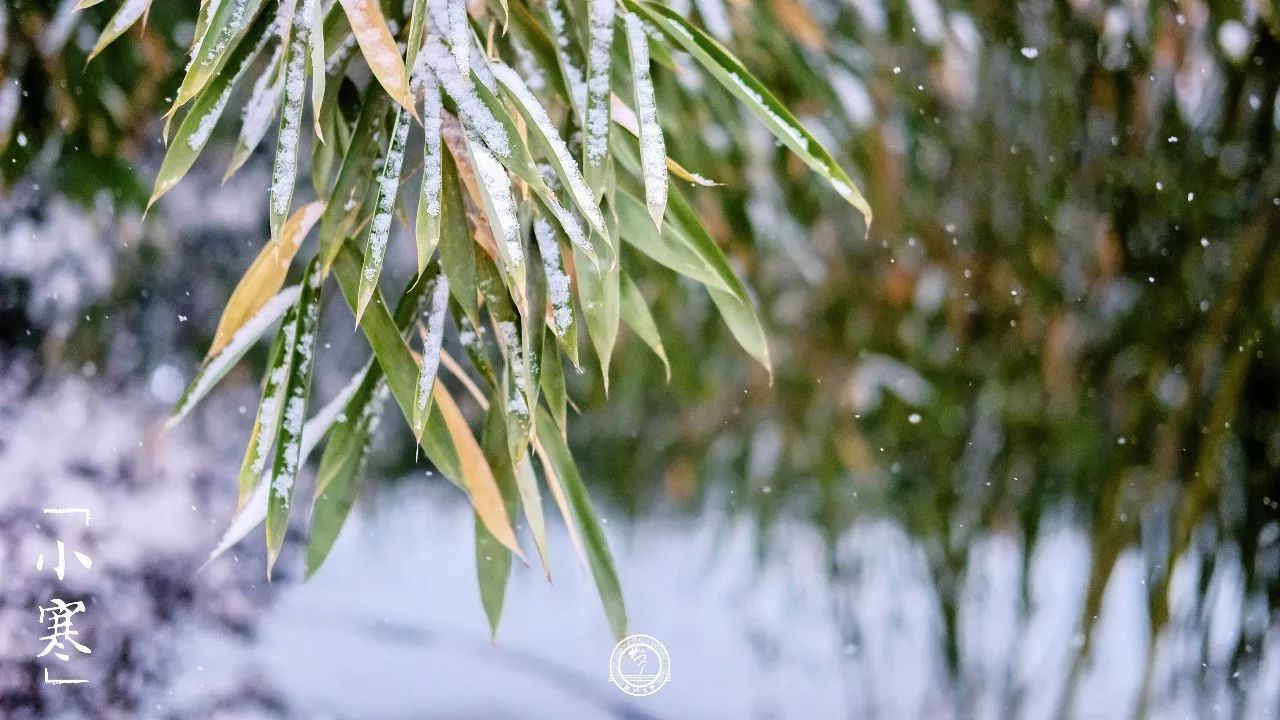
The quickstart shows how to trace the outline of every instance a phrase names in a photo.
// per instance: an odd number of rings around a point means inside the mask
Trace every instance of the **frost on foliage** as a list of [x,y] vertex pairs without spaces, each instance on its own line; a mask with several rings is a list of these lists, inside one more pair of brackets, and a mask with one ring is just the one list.
[[244,107],[238,146],[246,148],[255,148],[265,134],[274,114],[282,87],[282,78],[276,76],[272,69],[278,65],[284,49],[282,45],[277,47],[266,67],[255,83],[250,96]]
[[309,286],[303,297],[307,301],[305,307],[298,308],[301,315],[297,324],[296,344],[282,346],[284,350],[292,352],[291,367],[286,387],[287,396],[281,425],[280,446],[276,451],[284,461],[275,463],[271,480],[272,493],[281,497],[286,507],[298,472],[305,414],[306,401],[315,354],[315,343],[320,307],[319,295],[323,277],[319,264],[314,263],[307,279]]
[[[237,37],[247,21],[247,10],[248,0],[222,0],[232,3],[230,10],[231,14],[227,23],[221,29],[211,50],[204,54],[200,62],[202,66],[208,67],[225,52],[232,38]],[[220,8],[211,8],[211,12],[217,12]]]
[[584,116],[585,112],[587,88],[583,70],[575,65],[568,54],[570,43],[563,11],[560,7],[560,0],[546,0],[546,8],[558,53],[563,66],[562,70],[569,89],[574,108],[580,117]]
[[[516,97],[517,101],[529,114],[537,130],[551,150],[571,193],[587,215],[588,222],[602,233],[605,227],[604,217],[566,143],[560,135],[545,109],[514,70],[502,63],[494,63],[492,70],[499,82]],[[578,228],[578,239],[566,228],[575,244],[583,245],[587,242]]]
[[529,409],[525,396],[528,379],[518,332],[515,322],[509,321],[499,321],[498,326],[507,351],[507,359],[513,385],[511,394],[508,400],[507,411],[525,417],[529,416]]
[[468,71],[469,63],[470,30],[466,6],[467,0],[447,0],[447,20],[452,53],[459,71],[464,74]]
[[[216,100],[201,119],[196,129],[188,138],[188,147],[194,151],[199,151],[207,142],[214,128],[221,117],[230,97],[239,81],[247,72],[252,64],[271,37],[271,33],[266,33],[253,51],[246,55],[239,67],[235,69],[232,79],[225,85]],[[254,100],[263,89],[255,84]],[[267,71],[258,82],[264,85],[263,80],[271,75]],[[246,117],[249,111],[248,105],[245,109]],[[254,143],[261,139],[260,133]],[[275,106],[272,98],[271,106]],[[274,65],[274,61],[269,65]]]
[[468,133],[468,141],[473,167],[488,198],[493,216],[491,224],[496,234],[495,239],[500,244],[506,258],[512,267],[506,268],[510,271],[523,264],[523,248],[520,241],[518,218],[510,180],[504,168],[490,152]]
[[246,352],[266,330],[274,322],[297,300],[301,288],[295,285],[285,289],[271,298],[246,322],[236,331],[222,350],[201,367],[172,416],[166,423],[170,426],[174,425],[194,407]]
[[397,198],[406,142],[410,124],[410,115],[402,110],[397,113],[396,124],[379,179],[378,196],[370,226],[363,267],[363,282],[375,283],[381,271]]
[[442,149],[441,136],[442,100],[438,81],[432,73],[424,71],[420,79],[420,85],[423,98],[422,120],[424,131],[424,159],[422,192],[427,214],[432,217],[438,217],[440,213],[442,180]]
[[415,401],[414,424],[415,435],[420,437],[424,428],[432,391],[439,367],[444,329],[444,321],[448,303],[449,284],[445,276],[441,274],[436,277],[431,291],[430,306],[424,314],[426,329],[423,339],[422,364],[419,376]]
[[558,337],[563,338],[571,328],[574,316],[571,304],[570,279],[562,267],[563,262],[553,228],[544,218],[537,218],[534,223],[533,231],[543,263],[547,286],[548,298],[552,306],[553,318],[553,329]]
[[665,144],[661,128],[658,122],[656,100],[650,70],[650,61],[647,38],[641,20],[632,13],[627,13],[624,18],[629,49],[639,130],[641,157],[647,206],[656,223],[660,221],[666,204],[668,183]]
[[294,15],[294,33],[288,53],[284,72],[283,87],[284,99],[275,161],[272,174],[270,196],[272,214],[283,217],[288,212],[293,193],[305,90],[305,80],[310,32],[310,19],[305,12]]
[[607,154],[610,98],[610,72],[615,4],[615,0],[591,0],[590,17],[590,43],[588,60],[586,138],[586,158],[589,165],[599,165]]
[[475,91],[469,76],[460,73],[450,53],[438,37],[430,35],[419,55],[439,80],[444,89],[456,104],[464,126],[476,134],[493,153],[505,158],[511,154],[510,142],[505,128]]

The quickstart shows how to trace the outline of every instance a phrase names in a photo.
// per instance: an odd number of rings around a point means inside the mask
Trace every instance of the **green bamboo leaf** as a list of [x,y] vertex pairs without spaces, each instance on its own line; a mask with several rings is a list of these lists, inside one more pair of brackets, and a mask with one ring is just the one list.
[[[417,54],[421,50],[423,41],[423,33],[426,27],[427,15],[427,0],[413,0],[411,8],[406,48],[405,66],[411,76],[414,71]],[[410,89],[412,94],[412,77],[410,77]]]
[[562,246],[557,238],[562,236],[541,216],[533,222],[533,233],[542,263],[547,296],[550,306],[550,318],[548,324],[572,361],[577,367],[577,328],[575,307],[571,276],[566,272]]
[[475,257],[474,243],[467,222],[458,174],[454,159],[449,152],[441,152],[440,267],[449,281],[452,295],[467,319],[473,327],[479,324],[477,301]]
[[530,457],[526,455],[515,469],[515,479],[520,498],[520,505],[534,541],[536,549],[547,579],[551,580],[551,572],[547,547],[547,535],[541,495]]
[[283,32],[271,32],[267,42],[273,46],[273,52],[265,70],[257,79],[245,104],[237,140],[223,178],[224,183],[241,168],[261,142],[278,112],[282,95],[284,68],[286,57]]
[[282,290],[265,303],[246,321],[239,328],[219,351],[205,360],[177,402],[170,417],[166,422],[166,427],[172,427],[184,418],[216,385],[273,323],[295,304],[301,289],[295,285]]
[[169,145],[157,176],[152,194],[148,201],[148,209],[183,178],[204,148],[221,116],[237,83],[242,79],[273,35],[269,33],[270,19],[264,16],[257,19],[246,35],[245,41],[238,44],[228,60],[228,66],[235,70],[217,75],[197,98],[189,112],[185,115],[173,140]]
[[660,230],[654,226],[651,220],[647,221],[648,214],[643,202],[621,188],[616,196],[619,225],[622,229],[622,238],[635,248],[656,261],[678,273],[711,287],[726,291],[731,289],[715,268],[689,241],[680,228],[668,223]]
[[322,123],[322,113],[323,103],[326,96],[326,53],[325,30],[326,20],[319,0],[303,0],[304,4],[302,12],[309,17],[310,27],[309,48],[310,72],[312,79],[312,104],[313,130],[318,144],[326,144]]
[[266,373],[263,391],[238,475],[237,486],[237,507],[242,508],[251,496],[260,479],[268,469],[269,455],[280,428],[283,415],[286,384],[290,374],[293,357],[292,348],[294,343],[301,291],[296,302],[290,305],[273,342]]
[[510,461],[513,465],[520,460],[528,443],[532,426],[532,409],[536,403],[532,386],[536,383],[523,335],[518,312],[513,306],[496,268],[486,255],[476,247],[477,285],[485,299],[485,305],[494,323],[506,362],[502,378],[504,397],[501,406],[506,409],[505,416],[508,426],[506,435],[510,452]]
[[[360,113],[332,191],[329,196],[324,214],[321,219],[319,232],[321,255],[326,266],[332,266],[347,238],[351,237],[359,226],[358,217],[365,213],[366,197],[371,186],[371,178],[375,177],[374,164],[389,116],[390,98],[371,84],[363,94]],[[371,204],[367,212],[373,211]]]
[[548,327],[543,334],[542,366],[540,378],[540,384],[544,401],[557,425],[563,432],[567,427],[567,393],[564,374],[563,361],[554,335]]
[[[475,524],[475,554],[478,583],[483,607],[489,622],[492,636],[496,636],[501,617],[511,566],[511,553],[489,530],[478,514]],[[515,517],[517,499],[516,482],[507,448],[507,443],[502,397],[494,397],[490,402],[481,441],[485,459],[491,467],[509,517]]]
[[[150,9],[151,0],[125,0],[108,22],[101,34],[95,46],[88,56],[86,62],[93,60],[97,55],[127,30]],[[82,9],[96,3],[85,5],[81,3],[76,9]]]
[[385,379],[378,365],[371,363],[363,373],[357,391],[344,406],[340,420],[330,434],[318,469],[307,548],[307,578],[313,576],[327,557],[357,497],[375,432],[380,419],[383,405],[389,393]]
[[240,41],[241,34],[258,15],[265,0],[223,0],[212,4],[207,26],[203,32],[197,35],[198,40],[189,66],[169,111],[170,116],[179,108],[196,97],[212,79],[221,72],[226,63],[229,53],[233,51]]
[[627,324],[653,351],[663,363],[668,382],[670,379],[670,366],[656,325],[645,300],[629,274],[623,271],[621,275],[621,317]]
[[469,162],[476,175],[476,188],[492,231],[505,286],[509,287],[511,296],[522,307],[525,303],[525,276],[523,249],[520,240],[520,229],[511,182],[506,170],[479,138],[468,133],[466,143]]
[[571,18],[566,16],[567,8],[561,5],[566,0],[546,0],[542,10],[543,21],[551,35],[560,74],[563,79],[564,89],[579,126],[585,126],[586,108],[586,84],[585,71],[586,63],[580,47],[573,36]]
[[647,0],[623,0],[628,9],[640,15],[670,39],[692,55],[732,94],[758,117],[779,140],[828,181],[839,194],[862,214],[869,228],[872,221],[872,210],[863,195],[822,144],[799,123],[790,111],[721,44],[672,10],[658,3]]
[[[587,330],[601,366],[603,384],[607,394],[609,384],[609,366],[620,320],[620,263],[614,262],[604,266],[593,263],[575,246],[573,250],[574,254],[578,295]],[[615,223],[611,212],[606,217],[611,224]],[[645,222],[648,226],[652,227],[652,222]]]
[[537,418],[537,453],[547,461],[544,466],[563,486],[576,523],[581,528],[587,559],[611,629],[617,639],[627,636],[627,615],[614,561],[600,519],[592,505],[572,457],[558,429],[548,413],[540,407]]
[[363,314],[376,288],[382,269],[399,191],[400,177],[411,116],[402,108],[397,108],[393,129],[377,184],[378,190],[374,206],[374,212],[366,235],[363,266],[360,281],[356,311],[357,323]]
[[301,460],[301,445],[316,350],[316,338],[324,277],[318,258],[313,258],[304,276],[302,292],[298,302],[294,328],[281,349],[291,354],[285,381],[279,394],[278,427],[271,473],[267,480],[270,493],[266,520],[267,574],[269,579],[283,544]]

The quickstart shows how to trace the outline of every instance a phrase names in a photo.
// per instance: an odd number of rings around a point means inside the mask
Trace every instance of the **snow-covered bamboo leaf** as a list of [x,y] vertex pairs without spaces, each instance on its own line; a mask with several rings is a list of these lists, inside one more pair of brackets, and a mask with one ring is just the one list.
[[550,326],[556,338],[564,347],[572,362],[577,363],[577,330],[571,277],[566,271],[562,248],[557,240],[555,229],[543,218],[539,217],[533,222],[534,237],[542,262],[546,286],[546,294],[551,313]]
[[394,213],[399,193],[400,178],[410,122],[409,114],[402,108],[397,108],[396,117],[385,157],[378,178],[378,189],[372,217],[367,233],[364,249],[364,259],[356,309],[356,318],[358,322],[376,289],[384,261]]
[[638,123],[642,172],[646,204],[656,226],[661,226],[666,203],[668,183],[665,142],[658,120],[656,99],[650,71],[650,62],[648,41],[641,20],[633,13],[625,13],[624,20],[633,84],[632,88]]
[[420,82],[423,99],[422,119],[424,131],[423,143],[424,153],[421,188],[415,220],[415,239],[417,248],[418,272],[423,272],[440,241],[442,221],[441,215],[443,174],[443,149],[441,136],[442,100],[438,81],[432,73],[423,72]]
[[561,482],[576,524],[581,528],[587,560],[613,634],[619,639],[627,635],[627,615],[614,561],[599,517],[592,505],[569,450],[549,414],[539,407],[537,419],[537,452],[547,460],[544,465],[549,486],[554,488],[553,478]]
[[[318,569],[330,551],[356,497],[373,435],[380,420],[388,390],[388,385],[381,364],[372,362],[358,379],[358,389],[348,394],[349,400],[332,433],[320,462],[307,553],[308,577]],[[402,339],[415,327],[422,299],[421,284],[414,282],[399,299],[393,319]],[[442,420],[428,423],[427,432],[437,432],[443,440],[448,441]],[[306,449],[304,430],[304,454]]]
[[[424,289],[419,283],[411,285],[402,296],[393,319],[380,292],[376,292],[360,323],[406,423],[411,423],[419,367],[400,329],[412,317],[403,317],[401,313],[413,313]],[[420,444],[428,459],[448,479],[460,487],[466,487],[466,476],[449,430],[438,413],[432,413],[428,419]],[[349,241],[340,245],[332,268],[340,289],[349,307],[354,310],[361,268],[360,256],[353,243]]]
[[313,132],[318,143],[326,143],[321,120],[323,103],[326,96],[326,47],[324,31],[326,23],[320,0],[302,0],[303,4],[302,13],[310,18],[308,49],[312,87],[311,98],[312,102]]
[[301,291],[283,318],[272,345],[262,394],[238,475],[237,509],[243,507],[252,494],[264,472],[268,471],[269,455],[280,428],[285,389],[293,358],[292,348],[296,338],[297,322]]
[[551,580],[551,571],[548,554],[546,524],[543,510],[541,494],[530,456],[526,456],[515,468],[515,479],[520,498],[520,505],[526,520],[547,579]]
[[296,179],[303,110],[305,99],[305,85],[312,16],[306,10],[306,3],[313,0],[302,0],[304,7],[293,15],[293,31],[285,57],[282,94],[282,106],[275,154],[270,185],[268,206],[272,238],[278,237],[291,206]]
[[603,214],[597,201],[567,145],[544,108],[515,71],[501,62],[497,62],[491,67],[495,76],[526,120],[532,130],[548,150],[547,156],[561,183],[568,191],[574,203],[596,232],[606,233]]
[[[478,585],[482,603],[491,628],[491,634],[495,637],[500,622],[511,565],[510,552],[501,540],[490,531],[488,525],[477,510],[475,526],[475,556]],[[483,455],[481,459],[491,468],[504,512],[509,517],[515,517],[518,494],[512,465],[507,453],[506,429],[504,425],[501,398],[495,397],[490,403],[485,419],[482,435]]]
[[499,543],[526,560],[516,541],[511,521],[512,514],[506,508],[502,491],[487,460],[450,392],[443,384],[437,383],[434,388],[435,402],[446,425],[455,447],[461,464],[463,481],[478,518],[483,526]]
[[520,230],[511,183],[506,170],[478,137],[468,132],[466,143],[471,166],[476,174],[478,190],[489,224],[492,229],[503,272],[514,296],[523,304],[525,278],[523,249],[520,237]]
[[415,113],[409,91],[405,65],[384,17],[379,0],[340,0],[361,50],[374,76],[392,99],[411,114]]
[[[259,479],[248,500],[241,505],[233,515],[231,522],[201,569],[242,539],[266,519],[270,483],[264,476]],[[361,371],[332,399],[306,422],[303,429],[300,457],[302,462],[306,461],[322,437],[326,436],[335,424],[341,428],[344,423],[342,413],[360,386],[360,382],[366,377],[366,371]]]
[[263,72],[255,81],[250,96],[245,103],[241,115],[241,126],[231,158],[223,177],[224,182],[233,176],[244,164],[263,139],[278,111],[283,89],[284,65],[286,57],[283,33],[272,33],[269,42],[275,44],[273,54]]
[[587,85],[584,69],[586,65],[579,48],[572,38],[569,22],[562,4],[566,0],[546,0],[544,7],[545,21],[551,33],[560,71],[567,89],[571,106],[576,115],[580,125],[585,125]]
[[412,422],[412,426],[416,440],[420,439],[432,406],[432,393],[439,366],[449,294],[449,282],[444,274],[437,274],[429,282],[427,289],[428,304],[422,319],[425,323],[425,330],[422,334],[422,364],[417,382]]
[[217,354],[210,355],[203,363],[177,402],[171,416],[166,422],[167,427],[173,427],[190,412],[226,374],[273,323],[283,315],[297,300],[300,290],[299,286],[292,286],[279,292],[265,303],[234,332]]
[[268,480],[269,493],[266,523],[267,574],[268,578],[283,546],[301,459],[301,446],[316,351],[316,339],[324,278],[318,256],[310,262],[304,275],[302,292],[298,302],[292,344],[281,348],[292,355],[280,398],[277,438],[274,442],[274,455]]
[[447,14],[447,36],[449,37],[450,49],[456,65],[461,73],[465,74],[469,72],[470,58],[470,44],[471,30],[469,24],[467,9],[467,0],[446,0]]
[[670,381],[670,367],[660,335],[647,303],[628,273],[623,270],[621,280],[621,304],[620,311],[622,319],[646,345],[650,347],[663,363],[667,378]]
[[518,462],[527,444],[532,424],[531,409],[534,405],[533,385],[536,381],[527,345],[522,338],[520,315],[512,304],[510,296],[495,266],[484,253],[476,249],[477,284],[493,322],[506,364],[506,369],[501,378],[504,398],[502,402],[508,426],[507,436],[512,463]]
[[245,75],[271,37],[269,19],[264,16],[258,19],[248,32],[244,41],[238,44],[228,60],[229,72],[219,73],[196,99],[190,110],[184,117],[173,140],[168,147],[148,202],[148,208],[178,183],[184,177],[206,145],[222,115],[237,84]]
[[[134,24],[146,13],[150,6],[152,0],[124,0],[116,12],[110,19],[101,33],[97,42],[86,60],[90,61]],[[88,6],[77,6],[78,10]]]
[[616,0],[589,0],[589,42],[587,56],[586,92],[583,152],[584,158],[584,172],[588,184],[597,198],[601,197],[604,191],[606,171],[609,155],[610,95],[613,30]]
[[821,143],[802,126],[788,109],[725,48],[717,41],[672,10],[658,3],[645,0],[624,0],[626,7],[660,29],[665,35],[692,55],[732,94],[747,106],[770,130],[778,139],[827,180],[842,197],[862,213],[868,226],[872,220],[872,211],[864,196]]
[[[615,156],[627,166],[629,170],[634,167],[637,174],[641,173],[638,146],[640,136],[639,121],[634,111],[615,94],[613,98],[612,117],[613,122],[627,131],[631,139],[629,140],[624,136],[611,134],[611,148]],[[669,156],[665,160],[666,168],[671,175],[689,184],[705,187],[715,187],[721,184],[700,174],[691,171]],[[629,161],[628,156],[634,156],[634,161]],[[629,146],[634,142],[638,147]]]
[[319,202],[312,202],[298,209],[286,222],[279,237],[268,241],[241,278],[225,306],[207,356],[211,357],[221,351],[239,329],[269,301],[281,288],[293,258],[310,230],[323,212],[324,206]]
[[196,97],[211,79],[220,73],[226,62],[228,55],[240,41],[241,34],[257,16],[265,0],[222,0],[212,5],[207,27],[200,33],[189,65],[168,114],[172,115],[175,111]]
[[406,46],[405,64],[409,77],[411,98],[416,95],[413,85],[417,56],[422,47],[427,23],[427,0],[412,0]]

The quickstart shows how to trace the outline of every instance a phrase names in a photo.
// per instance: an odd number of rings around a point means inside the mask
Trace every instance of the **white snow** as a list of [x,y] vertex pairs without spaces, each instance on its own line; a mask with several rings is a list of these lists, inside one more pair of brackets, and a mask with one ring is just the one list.
[[424,411],[428,406],[439,366],[444,330],[444,321],[448,304],[449,283],[446,276],[442,273],[437,276],[431,289],[430,306],[424,315],[426,322],[426,332],[423,340],[422,365],[419,376],[416,396],[415,433],[421,434],[426,418]]
[[305,22],[296,22],[284,72],[284,99],[277,145],[277,151],[273,168],[270,193],[271,209],[276,216],[283,216],[287,214],[291,203],[296,176],[302,111],[303,111],[309,27]]
[[502,157],[508,157],[511,152],[506,129],[479,97],[469,77],[459,72],[453,58],[438,36],[429,35],[420,55],[437,77],[444,89],[457,105],[463,124],[478,135],[492,152]]
[[641,20],[632,13],[627,13],[624,17],[630,55],[639,130],[640,147],[646,203],[656,222],[660,222],[666,205],[668,183],[665,144],[661,128],[658,121],[656,100],[650,72],[650,61],[648,43]]
[[397,198],[406,142],[410,123],[410,114],[402,109],[397,112],[396,123],[379,179],[379,191],[370,227],[363,268],[364,281],[375,282],[381,271]]
[[539,218],[534,221],[533,231],[543,263],[547,286],[548,298],[552,306],[554,324],[553,329],[558,337],[563,337],[571,327],[573,320],[573,313],[571,305],[570,279],[563,269],[563,262],[559,246],[555,238],[554,230],[546,219]]
[[468,143],[474,168],[486,195],[489,199],[493,216],[491,224],[496,235],[495,239],[505,251],[506,260],[512,265],[506,269],[510,272],[523,264],[523,249],[520,241],[518,218],[510,180],[504,168],[482,143],[473,138],[472,134],[468,133]]
[[607,154],[610,99],[610,71],[615,5],[615,0],[590,0],[590,44],[588,56],[586,142],[586,160],[589,165],[595,166],[600,165]]
[[574,64],[568,53],[570,47],[565,18],[559,4],[560,0],[546,0],[546,8],[551,24],[558,55],[562,66],[562,71],[569,87],[571,98],[574,108],[580,119],[585,117],[585,113],[587,88],[583,70]]

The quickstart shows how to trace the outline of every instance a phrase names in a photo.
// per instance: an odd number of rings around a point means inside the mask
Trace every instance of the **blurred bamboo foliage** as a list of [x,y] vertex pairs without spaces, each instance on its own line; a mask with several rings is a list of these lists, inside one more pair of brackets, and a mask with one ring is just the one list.
[[[811,518],[835,544],[859,516],[892,512],[925,542],[940,588],[954,588],[974,534],[995,527],[1033,539],[1048,514],[1065,507],[1092,532],[1094,560],[1083,618],[1092,622],[1116,558],[1128,547],[1144,551],[1153,634],[1166,622],[1170,569],[1189,547],[1239,546],[1249,595],[1280,607],[1280,170],[1275,161],[1280,105],[1280,17],[1267,1],[939,3],[934,0],[687,0],[667,4],[726,44],[836,156],[867,194],[875,219],[868,237],[858,214],[759,125],[725,88],[692,71],[684,54],[654,76],[670,158],[724,185],[690,193],[698,216],[751,290],[769,341],[772,376],[740,351],[695,283],[624,247],[623,256],[655,315],[671,370],[649,352],[617,352],[607,396],[598,376],[568,373],[569,393],[584,414],[568,422],[579,463],[608,479],[600,488],[630,510],[724,498],[765,525],[782,512]],[[21,80],[22,99],[3,156],[5,179],[14,184],[45,151],[70,192],[79,180],[74,149],[89,147],[109,165],[136,149],[143,117],[155,115],[177,76],[142,72],[179,63],[183,20],[160,15],[83,71],[84,41],[42,55],[38,41],[55,21],[47,9],[11,2],[3,77]],[[622,336],[623,349],[638,348],[637,337]],[[91,7],[98,27],[108,13]]]

